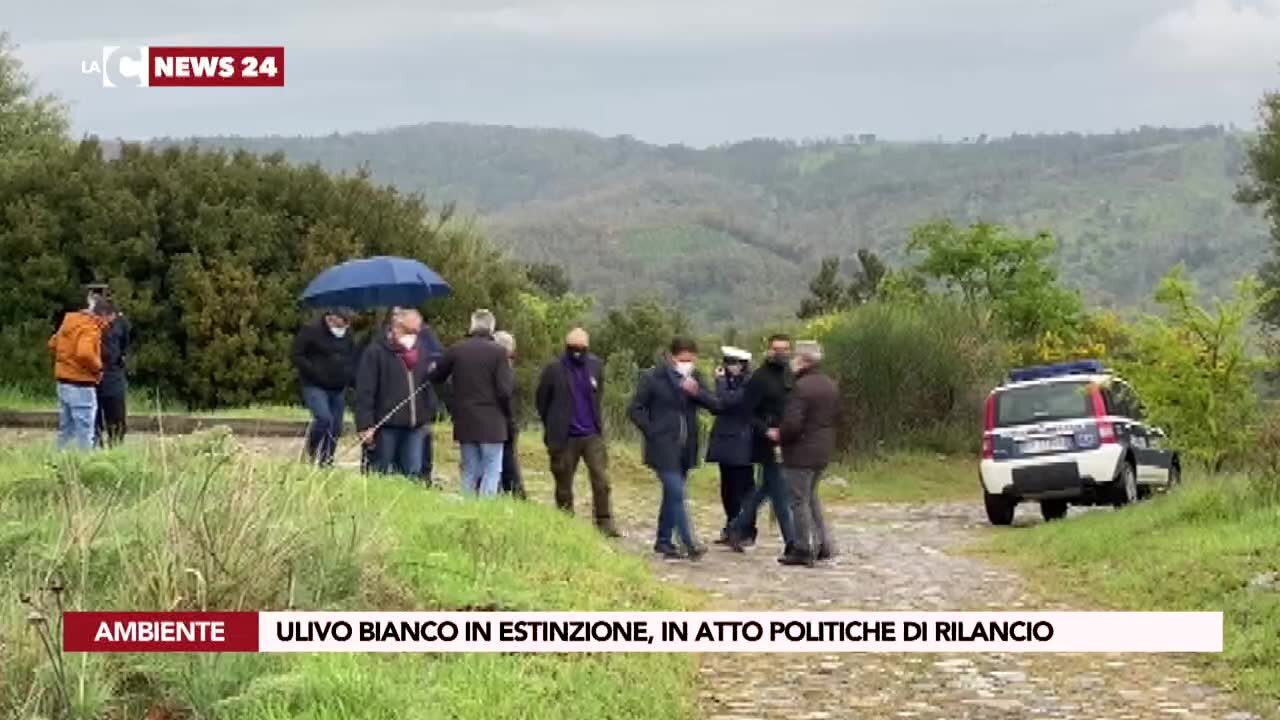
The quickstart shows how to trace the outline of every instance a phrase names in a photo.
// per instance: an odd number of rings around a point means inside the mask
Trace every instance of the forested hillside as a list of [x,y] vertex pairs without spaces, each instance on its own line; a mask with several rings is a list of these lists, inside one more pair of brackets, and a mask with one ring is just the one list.
[[1141,303],[1170,266],[1183,261],[1208,292],[1226,292],[1234,278],[1259,266],[1267,250],[1265,223],[1233,201],[1244,153],[1242,135],[1216,127],[1183,130],[1157,128],[1107,135],[1037,135],[954,143],[886,143],[866,137],[807,143],[759,140],[703,150],[647,144],[628,137],[605,139],[584,132],[432,123],[378,132],[311,138],[205,138],[200,144],[283,152],[291,159],[348,171],[365,164],[376,179],[425,194],[434,206],[453,200],[463,212],[476,212],[487,231],[519,258],[565,265],[577,290],[593,294],[605,307],[640,292],[678,299],[702,325],[748,325],[793,312],[822,256],[837,255],[852,269],[858,248],[872,248],[892,265],[901,263],[910,227],[942,215],[959,221],[992,220],[1022,231],[1050,230],[1058,239],[1057,262],[1064,281],[1082,289],[1091,305],[1123,307]]

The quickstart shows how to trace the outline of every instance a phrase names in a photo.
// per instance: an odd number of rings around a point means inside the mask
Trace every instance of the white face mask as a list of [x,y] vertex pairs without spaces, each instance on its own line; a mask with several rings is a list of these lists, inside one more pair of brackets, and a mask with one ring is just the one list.
[[694,362],[676,362],[674,366],[677,372],[683,376],[688,377],[692,374],[694,367]]
[[405,335],[398,338],[399,343],[406,349],[411,349],[416,345],[417,335]]
[[339,338],[343,338],[346,334],[348,328],[344,327],[337,327],[329,326],[329,330],[334,337]]

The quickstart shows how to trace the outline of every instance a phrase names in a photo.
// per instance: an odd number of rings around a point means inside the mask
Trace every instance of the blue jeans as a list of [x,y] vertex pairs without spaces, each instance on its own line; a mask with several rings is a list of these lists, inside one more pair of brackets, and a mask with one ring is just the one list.
[[662,494],[657,528],[656,547],[672,546],[672,533],[677,533],[682,544],[688,548],[695,547],[695,542],[685,503],[685,487],[687,479],[687,470],[659,470],[657,474],[662,486]]
[[427,428],[390,427],[384,426],[378,430],[375,439],[375,470],[385,474],[399,474],[417,479],[421,472],[424,438]]
[[759,508],[766,498],[770,501],[785,545],[794,543],[794,534],[786,486],[783,479],[780,465],[775,462],[760,463],[762,482],[749,497],[744,504],[738,517],[731,523],[731,527],[739,533],[748,536],[754,535]]
[[56,385],[59,404],[59,429],[57,439],[57,449],[63,449],[74,440],[79,449],[90,450],[94,445],[97,410],[97,401],[96,388],[92,386],[82,386],[60,382]]
[[499,491],[503,462],[503,443],[463,443],[460,448],[461,452],[461,485],[463,494],[478,494],[482,496],[496,495]]
[[311,413],[312,417],[308,432],[306,445],[308,456],[324,467],[332,464],[338,438],[341,434],[345,409],[343,392],[303,384],[301,391],[303,403]]

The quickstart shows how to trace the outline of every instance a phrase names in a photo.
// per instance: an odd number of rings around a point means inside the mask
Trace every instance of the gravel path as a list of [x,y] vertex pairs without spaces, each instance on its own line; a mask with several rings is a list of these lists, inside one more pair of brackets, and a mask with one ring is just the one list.
[[[903,654],[791,655],[705,655],[701,705],[707,720],[858,718],[1093,718],[1102,719],[1191,718],[1251,720],[1254,716],[1236,709],[1228,696],[1196,681],[1184,658],[1157,655]],[[655,571],[668,580],[700,587],[713,594],[718,609],[907,610],[1072,609],[1033,594],[1014,573],[957,552],[989,528],[977,503],[915,505],[865,505],[827,508],[842,555],[815,569],[781,567],[774,560],[780,549],[774,529],[760,546],[740,555],[717,547],[698,563],[654,559]],[[640,553],[651,547],[656,504],[650,492],[623,492],[621,502],[628,541]],[[696,528],[707,539],[721,524],[720,508],[703,504],[695,508]],[[1034,506],[1025,506],[1020,523],[1033,522]]]

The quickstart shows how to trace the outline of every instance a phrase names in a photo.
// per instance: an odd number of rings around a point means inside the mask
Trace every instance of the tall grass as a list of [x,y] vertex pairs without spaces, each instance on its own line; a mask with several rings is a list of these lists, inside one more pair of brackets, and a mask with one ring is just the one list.
[[[191,410],[186,405],[145,388],[129,388],[127,402],[128,411],[132,415],[190,415],[199,417],[253,419],[297,420],[304,421],[309,418],[308,412],[299,405],[281,405],[263,404],[215,410]],[[52,411],[57,409],[57,401],[52,380],[46,385],[33,386],[11,385],[0,385],[0,409],[14,411]]]
[[843,395],[842,445],[861,452],[890,448],[909,448],[949,453],[973,450],[979,436],[982,397],[998,380],[1006,362],[1005,346],[978,312],[946,300],[933,300],[914,305],[877,303],[861,306],[836,318],[823,332],[827,369],[840,384]]
[[226,433],[213,432],[88,455],[62,455],[33,450],[0,449],[0,717],[140,717],[149,712],[224,718],[285,718],[403,717],[423,714],[419,708],[447,708],[449,718],[573,718],[691,716],[694,665],[691,657],[632,655],[530,657],[520,656],[65,655],[57,649],[59,615],[63,609],[397,609],[677,609],[697,602],[657,583],[644,562],[603,541],[595,531],[545,506],[501,500],[473,504],[405,482],[248,457]]

